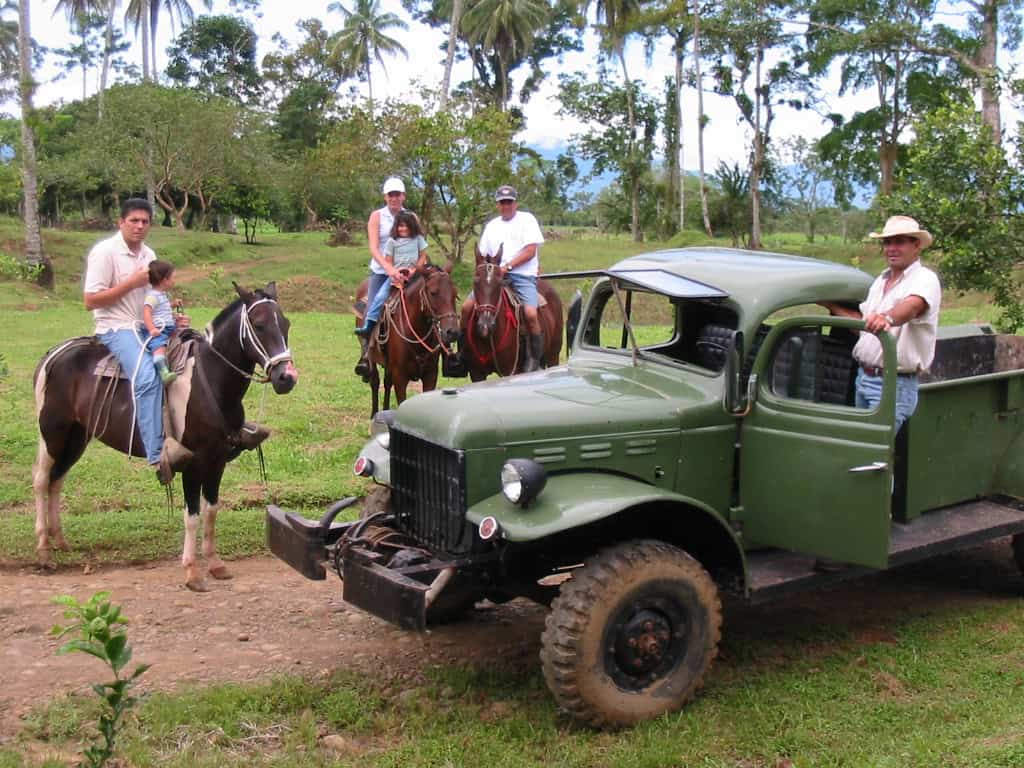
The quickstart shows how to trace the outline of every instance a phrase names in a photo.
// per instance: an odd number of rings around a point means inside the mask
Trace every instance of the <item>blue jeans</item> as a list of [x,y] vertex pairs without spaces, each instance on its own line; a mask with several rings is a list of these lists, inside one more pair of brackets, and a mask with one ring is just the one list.
[[376,306],[376,313],[372,317],[373,322],[379,319],[381,308],[387,296],[385,292],[384,298],[380,300],[380,304],[377,303],[378,295],[384,286],[390,285],[390,277],[385,273],[379,273],[371,271],[368,284],[367,297],[370,303],[364,320],[364,324],[371,320],[371,313],[373,313]]
[[[918,400],[918,388],[919,384],[917,375],[897,375],[896,396],[895,432],[898,432],[903,423],[910,417],[916,408]],[[857,408],[874,409],[880,401],[882,392],[883,381],[882,377],[868,376],[863,369],[858,369],[856,380],[855,403]]]
[[163,386],[153,365],[151,355],[147,352],[135,331],[130,329],[108,331],[98,335],[98,339],[117,357],[126,375],[130,378],[134,376],[133,393],[136,409],[136,418],[148,462],[153,464],[158,462],[163,444],[162,413]]
[[139,325],[138,330],[139,336],[145,344],[150,353],[155,353],[158,348],[166,347],[176,326],[168,326],[163,329],[160,334],[154,337],[149,337],[149,332],[144,325]]
[[[390,293],[392,285],[388,277],[384,275],[384,279],[375,293],[371,294],[368,291],[368,296],[372,296],[372,300],[367,311],[364,322],[365,325],[379,320],[383,307]],[[371,277],[370,285],[371,289],[374,281]]]

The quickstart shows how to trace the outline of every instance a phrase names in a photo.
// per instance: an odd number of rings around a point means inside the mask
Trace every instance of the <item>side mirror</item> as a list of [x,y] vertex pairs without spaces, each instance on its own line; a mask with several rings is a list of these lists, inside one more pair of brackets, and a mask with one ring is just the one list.
[[743,332],[733,330],[727,348],[724,369],[724,376],[725,388],[723,404],[725,411],[731,414],[740,414],[746,409],[747,398],[741,390],[741,382],[743,351]]

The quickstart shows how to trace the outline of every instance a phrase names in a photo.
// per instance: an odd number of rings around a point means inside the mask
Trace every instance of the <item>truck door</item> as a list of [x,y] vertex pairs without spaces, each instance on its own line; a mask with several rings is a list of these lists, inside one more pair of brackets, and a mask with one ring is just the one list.
[[895,346],[888,334],[883,334],[885,382],[882,401],[874,411],[854,407],[854,379],[857,367],[849,351],[863,322],[841,318],[804,318],[785,319],[772,329],[753,364],[750,408],[740,425],[739,476],[739,510],[744,538],[751,546],[770,546],[878,568],[887,566],[893,472],[893,426],[895,410]]

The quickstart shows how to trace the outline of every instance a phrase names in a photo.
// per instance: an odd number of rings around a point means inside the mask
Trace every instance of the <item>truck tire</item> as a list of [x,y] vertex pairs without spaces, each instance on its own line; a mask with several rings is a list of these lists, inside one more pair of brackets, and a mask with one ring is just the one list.
[[721,627],[721,605],[716,586],[701,564],[679,548],[658,541],[642,540],[615,546],[599,553],[565,581],[545,623],[540,654],[545,681],[561,707],[578,720],[594,728],[625,727],[682,707],[700,687],[718,649]]
[[1012,539],[1012,548],[1015,560],[1019,570],[1024,574],[1024,534],[1015,534]]

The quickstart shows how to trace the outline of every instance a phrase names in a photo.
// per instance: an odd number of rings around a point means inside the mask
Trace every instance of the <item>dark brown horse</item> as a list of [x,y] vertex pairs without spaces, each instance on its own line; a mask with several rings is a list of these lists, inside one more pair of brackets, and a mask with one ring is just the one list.
[[[449,354],[460,333],[459,318],[456,308],[457,292],[449,274],[450,270],[428,265],[413,272],[399,292],[397,302],[385,306],[384,313],[374,332],[375,342],[371,344],[369,352],[370,370],[369,382],[372,402],[371,417],[379,410],[380,366],[384,369],[384,408],[389,409],[392,386],[399,405],[406,399],[408,382],[419,379],[425,392],[435,389],[438,376],[438,364],[441,353]],[[361,307],[367,303],[368,280],[364,280],[357,290],[355,310],[358,324],[363,322]]]
[[[187,361],[184,373],[166,391],[171,423],[182,444],[194,453],[181,475],[186,507],[182,563],[186,571],[186,585],[197,592],[208,589],[196,562],[196,537],[201,518],[204,522],[203,551],[211,577],[227,579],[231,575],[217,554],[215,528],[220,484],[226,464],[243,450],[237,439],[244,422],[243,399],[259,363],[277,394],[290,392],[298,378],[288,345],[289,323],[278,304],[275,283],[252,293],[236,285],[239,298],[222,311],[208,327],[205,340],[193,332],[186,332],[196,339],[194,355]],[[40,438],[33,472],[38,560],[44,566],[52,565],[52,549],[67,549],[59,518],[61,489],[66,475],[93,437],[118,450],[136,456],[145,456],[141,436],[135,424],[130,380],[96,376],[96,366],[109,352],[93,337],[68,341],[47,353],[36,369],[34,380]]]
[[[477,249],[473,286],[475,305],[463,311],[462,323],[465,330],[463,355],[471,381],[482,381],[492,372],[507,376],[522,372],[526,356],[523,348],[526,343],[523,311],[505,280],[507,271],[500,266],[501,252],[493,257],[483,257]],[[543,300],[537,310],[544,342],[544,352],[540,362],[541,368],[558,365],[562,342],[563,324],[561,300],[550,284],[543,280],[538,280],[537,289]]]

